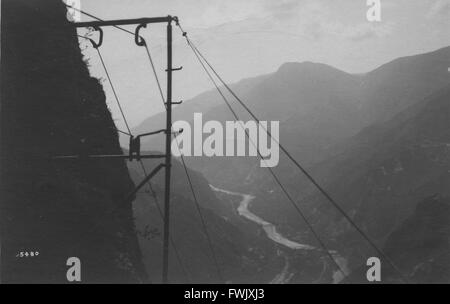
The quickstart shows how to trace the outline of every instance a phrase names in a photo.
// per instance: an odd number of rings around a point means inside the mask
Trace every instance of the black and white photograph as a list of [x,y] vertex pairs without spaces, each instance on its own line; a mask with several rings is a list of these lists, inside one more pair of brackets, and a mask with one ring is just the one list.
[[284,288],[301,285],[450,284],[450,0],[1,0],[0,109],[0,284],[98,284],[167,285],[175,303],[218,302],[232,303],[259,302],[275,297],[280,300]]

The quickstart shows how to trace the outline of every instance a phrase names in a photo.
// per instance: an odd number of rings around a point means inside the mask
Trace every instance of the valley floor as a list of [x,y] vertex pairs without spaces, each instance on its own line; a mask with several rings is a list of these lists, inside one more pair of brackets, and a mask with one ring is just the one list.
[[[241,196],[242,198],[237,209],[239,215],[261,226],[268,238],[277,244],[293,250],[318,250],[314,247],[306,244],[301,244],[291,240],[280,234],[274,224],[266,221],[249,210],[249,206],[256,197],[252,195],[235,192],[218,188],[211,185],[210,186],[213,191],[235,196]],[[285,264],[281,271],[270,283],[279,284],[288,283],[295,274],[295,269],[292,269],[289,261],[289,256],[285,254],[282,250],[278,250],[278,255],[283,257],[285,261]],[[346,259],[341,256],[336,252],[331,252],[336,261],[344,272],[348,273],[347,264]],[[343,278],[339,271],[333,272],[333,283],[338,283]]]

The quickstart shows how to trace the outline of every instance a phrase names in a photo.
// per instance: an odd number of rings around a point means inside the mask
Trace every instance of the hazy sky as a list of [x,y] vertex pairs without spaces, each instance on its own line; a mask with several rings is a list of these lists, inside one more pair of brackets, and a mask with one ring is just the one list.
[[[191,38],[227,81],[235,82],[243,78],[274,72],[283,62],[299,61],[309,61],[325,63],[351,73],[361,73],[369,71],[395,58],[426,52],[450,45],[450,0],[381,0],[381,22],[370,23],[366,18],[368,7],[365,0],[124,0],[81,0],[81,8],[104,19],[113,19],[176,15]],[[133,37],[113,29],[106,29],[105,41],[101,51],[108,66],[130,124],[134,127],[145,118],[163,110],[144,50],[134,44]],[[174,100],[186,100],[212,87],[179,32],[174,30],[174,65],[185,67],[174,75]],[[149,44],[163,85],[165,85],[165,26],[155,24],[142,32]],[[98,57],[88,44],[84,44],[86,56],[90,58],[92,74],[102,78],[104,74],[100,67]],[[108,84],[104,82],[108,97],[108,102],[119,127],[124,127]]]

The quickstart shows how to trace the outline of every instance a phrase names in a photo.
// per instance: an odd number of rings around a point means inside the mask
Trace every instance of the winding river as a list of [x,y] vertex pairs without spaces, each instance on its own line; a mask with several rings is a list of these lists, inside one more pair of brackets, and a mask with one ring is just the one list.
[[[241,196],[242,198],[237,209],[238,214],[243,217],[261,226],[269,239],[278,244],[294,250],[316,250],[317,248],[309,245],[297,243],[297,242],[290,240],[285,237],[278,232],[275,225],[252,213],[249,209],[249,205],[256,197],[252,195],[229,191],[215,187],[211,184],[210,186],[213,191],[235,196]],[[293,274],[289,272],[289,261],[285,256],[285,265],[281,272],[270,282],[273,283],[288,283]],[[346,274],[348,272],[346,259],[339,255],[337,252],[334,251],[329,253],[331,253],[341,268]],[[333,283],[338,283],[343,279],[343,275],[339,271],[333,272]]]

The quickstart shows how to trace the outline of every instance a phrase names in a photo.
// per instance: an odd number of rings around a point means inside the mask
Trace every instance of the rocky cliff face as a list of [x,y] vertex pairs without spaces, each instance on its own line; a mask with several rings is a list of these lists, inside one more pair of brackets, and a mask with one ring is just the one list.
[[[105,103],[105,97],[101,84],[90,76],[80,51],[75,29],[70,26],[66,18],[66,9],[61,0],[3,0],[2,4],[1,71],[2,84],[1,95],[1,182],[2,282],[66,282],[66,262],[69,257],[79,257],[82,264],[82,282],[140,282],[146,279],[134,229],[131,206],[123,203],[124,197],[134,188],[124,162],[115,160],[54,161],[49,158],[54,155],[91,154],[122,154],[113,121]],[[23,258],[16,256],[21,252],[39,252],[38,256]],[[117,212],[107,212],[113,209]]]

